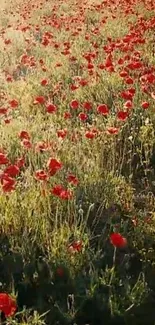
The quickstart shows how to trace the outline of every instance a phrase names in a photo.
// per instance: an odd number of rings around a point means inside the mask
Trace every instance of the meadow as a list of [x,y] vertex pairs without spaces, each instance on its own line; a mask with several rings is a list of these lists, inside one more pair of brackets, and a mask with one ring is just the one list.
[[8,325],[155,325],[155,130],[155,4],[153,0],[41,0],[1,0],[0,9],[0,324]]

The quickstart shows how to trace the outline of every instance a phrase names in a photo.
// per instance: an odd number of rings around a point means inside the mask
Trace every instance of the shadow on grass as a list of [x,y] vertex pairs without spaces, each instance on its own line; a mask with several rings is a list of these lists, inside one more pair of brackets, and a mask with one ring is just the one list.
[[[18,312],[25,308],[32,310],[36,310],[40,314],[49,311],[45,317],[46,324],[51,325],[59,324],[62,325],[74,325],[72,324],[82,325],[86,324],[93,325],[100,325],[104,324],[108,325],[117,324],[154,325],[155,319],[155,287],[154,283],[155,273],[152,267],[146,268],[146,279],[150,290],[143,302],[138,305],[134,304],[126,313],[117,312],[111,313],[111,307],[109,303],[110,296],[114,294],[122,299],[126,289],[126,282],[134,287],[136,283],[138,275],[143,271],[143,266],[138,253],[133,251],[130,247],[124,250],[118,250],[116,257],[116,271],[119,281],[114,282],[112,286],[101,283],[98,277],[102,277],[107,267],[112,268],[113,252],[113,248],[107,241],[102,248],[99,255],[93,253],[91,263],[91,268],[84,260],[83,267],[76,275],[74,279],[71,277],[69,269],[66,268],[62,261],[55,264],[49,260],[45,253],[44,254],[35,242],[33,250],[31,253],[29,260],[25,260],[21,254],[12,250],[9,238],[5,234],[0,234],[0,272],[1,292],[6,292],[10,293],[14,290],[17,295]],[[16,316],[17,323],[21,321],[21,315]],[[95,284],[92,292],[90,289],[92,285],[93,280]],[[2,315],[2,319],[5,325],[4,315]],[[64,269],[62,275],[60,269]],[[92,265],[95,270],[92,272]]]

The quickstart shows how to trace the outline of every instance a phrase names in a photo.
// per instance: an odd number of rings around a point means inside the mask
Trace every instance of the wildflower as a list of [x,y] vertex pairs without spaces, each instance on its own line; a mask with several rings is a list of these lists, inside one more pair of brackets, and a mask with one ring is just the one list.
[[38,180],[43,181],[41,180],[45,181],[49,178],[48,177],[47,173],[43,170],[37,170],[35,173],[35,178]]
[[72,84],[71,83],[70,88],[72,91],[79,89],[78,88],[80,87],[78,85]]
[[41,79],[41,85],[44,86],[48,85],[48,80],[47,79],[43,79],[42,81]]
[[115,127],[108,127],[107,129],[107,133],[110,134],[118,134],[119,129]]
[[19,169],[20,168],[24,167],[25,163],[25,161],[24,157],[20,157],[22,158],[18,158],[16,161],[16,165]]
[[15,313],[17,309],[17,306],[15,300],[11,299],[13,298],[11,297],[6,293],[0,293],[0,311],[2,311],[5,315],[5,317],[13,316]]
[[97,107],[97,112],[105,116],[109,114],[109,110],[106,104],[102,104]]
[[5,164],[3,165],[8,164],[9,161],[5,154],[0,152],[0,165],[2,165]]
[[35,151],[38,152],[42,152],[40,153],[48,151],[50,148],[50,144],[44,141],[39,141],[35,146]]
[[66,200],[71,199],[73,195],[71,190],[65,189],[63,189],[60,194],[59,197],[64,200]]
[[1,180],[2,188],[3,192],[10,192],[15,189],[15,186],[16,182],[13,178],[8,175],[4,173],[1,175]]
[[133,108],[133,104],[132,101],[129,100],[124,103],[124,109],[125,107],[128,111],[128,109],[132,109]]
[[11,44],[11,40],[9,39],[5,39],[4,41],[5,45]]
[[127,239],[124,237],[119,233],[112,233],[110,236],[110,241],[112,245],[118,248],[122,248],[126,246],[127,244]]
[[9,166],[4,169],[4,173],[10,176],[10,177],[14,177],[18,176],[18,175],[20,171],[18,166],[16,165],[11,165]]
[[91,110],[92,108],[92,103],[88,102],[84,102],[83,104],[83,108],[86,110]]
[[57,107],[53,104],[49,103],[51,104],[46,105],[46,112],[51,113],[55,113],[57,111]]
[[125,83],[128,84],[133,84],[134,82],[132,78],[131,77],[127,77],[125,80]]
[[71,174],[69,174],[67,178],[68,182],[74,184],[74,185],[78,185],[79,181],[77,177],[75,175]]
[[67,130],[65,129],[61,129],[63,130],[59,130],[57,131],[57,135],[59,138],[63,138],[62,139],[66,137],[67,133]]
[[73,109],[77,109],[79,106],[79,102],[76,100],[72,100],[70,104],[71,108]]
[[15,108],[18,107],[18,103],[19,104],[17,100],[15,99],[13,99],[9,101],[9,104],[11,108]]
[[22,130],[19,134],[19,138],[21,139],[25,139],[30,140],[30,136],[28,132],[23,130],[23,132]]
[[23,139],[22,143],[23,147],[27,149],[31,149],[32,147],[32,145],[30,141],[26,139]]
[[86,131],[85,133],[85,137],[89,139],[92,139],[96,137],[96,134],[92,131]]
[[126,120],[128,116],[128,112],[124,111],[119,111],[117,114],[117,118],[120,120],[125,121]]
[[56,196],[60,196],[60,195],[63,190],[63,189],[62,185],[55,185],[51,191],[52,194]]
[[142,103],[141,106],[143,109],[148,109],[149,107],[149,103],[145,101],[145,102]]
[[87,114],[86,114],[82,112],[78,115],[78,116],[81,121],[85,122],[86,121],[88,117]]
[[2,108],[4,107],[0,108],[0,115],[4,114],[5,115],[7,113],[8,109],[6,108]]
[[127,77],[128,76],[128,72],[124,70],[122,70],[119,75],[121,76],[119,77]]
[[6,75],[6,81],[8,82],[12,82],[13,80],[12,76],[8,75],[7,77]]
[[64,111],[64,119],[70,119],[72,116],[70,112],[66,111],[65,113]]
[[45,97],[43,96],[37,96],[34,101],[33,103],[36,104],[44,104],[45,102]]
[[56,160],[57,159],[49,158],[48,163],[47,161],[47,166],[50,174],[51,176],[55,175],[57,171],[59,171],[62,167],[62,163]]
[[82,241],[80,240],[76,240],[78,241],[74,241],[71,245],[70,244],[68,248],[69,252],[73,253],[80,252],[82,249]]

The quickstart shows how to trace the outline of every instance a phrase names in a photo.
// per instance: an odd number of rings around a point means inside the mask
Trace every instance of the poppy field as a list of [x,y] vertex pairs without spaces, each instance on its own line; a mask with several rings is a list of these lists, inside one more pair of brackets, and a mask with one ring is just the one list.
[[7,325],[144,325],[155,325],[155,117],[155,4],[153,0],[22,0],[1,0],[0,15],[0,324]]

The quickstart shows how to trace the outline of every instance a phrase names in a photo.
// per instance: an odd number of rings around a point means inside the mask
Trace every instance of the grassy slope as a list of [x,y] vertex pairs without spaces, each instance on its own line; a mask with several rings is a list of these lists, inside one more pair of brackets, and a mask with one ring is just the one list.
[[[0,71],[1,106],[8,109],[6,116],[2,113],[0,123],[1,151],[6,154],[11,164],[16,164],[18,158],[24,157],[25,163],[16,179],[15,190],[6,193],[1,185],[0,194],[0,227],[1,261],[0,280],[2,284],[2,290],[16,294],[20,311],[27,307],[17,318],[8,321],[7,324],[45,324],[38,316],[48,310],[45,322],[49,324],[69,324],[73,322],[80,324],[101,324],[111,322],[109,314],[113,315],[113,321],[122,316],[119,325],[124,322],[136,324],[146,324],[142,310],[147,310],[147,315],[153,313],[149,309],[150,292],[154,289],[153,281],[154,273],[153,239],[154,231],[154,83],[141,82],[140,76],[146,73],[154,74],[155,55],[154,57],[153,6],[147,1],[136,4],[114,1],[97,6],[97,2],[88,1],[82,2],[66,1],[42,1],[41,5],[35,1],[30,1],[23,5],[21,1],[4,2],[4,12],[1,4]],[[48,173],[47,161],[51,157],[63,163],[63,167],[46,182],[36,181],[35,172],[41,169]],[[118,118],[118,111],[127,111],[124,107],[125,100],[120,97],[121,91],[133,87],[136,91],[133,101],[133,108],[129,110],[129,116],[123,121]],[[106,45],[111,48],[113,42],[121,44],[126,35],[130,49],[115,48],[112,57],[114,72],[98,67],[104,63],[108,55]],[[122,250],[115,251],[109,241],[109,234],[116,230],[128,239],[128,247]],[[119,73],[132,61],[137,60],[139,54],[143,64],[140,70],[128,70],[134,84],[127,85]],[[63,200],[51,194],[53,185],[61,184],[73,192],[73,199]],[[46,101],[54,104],[57,109],[56,113],[50,114],[46,112],[45,104],[34,105],[35,96],[44,96]],[[72,254],[68,248],[69,244],[78,240],[82,241],[82,252]],[[24,130],[29,133],[31,148],[26,148],[19,137],[19,133]],[[110,113],[105,116],[98,113],[96,108],[101,104],[108,105]],[[79,84],[77,76],[89,83],[73,91],[70,84]],[[77,186],[68,182],[67,177],[70,172],[80,180]],[[83,56],[93,51],[92,68]],[[82,122],[78,116],[81,111],[87,113],[87,122]],[[84,102],[90,102],[93,108],[87,112],[82,106]],[[80,103],[78,109],[72,109],[70,103],[75,99]],[[17,108],[11,108],[9,102],[12,98],[18,101]],[[37,150],[42,140],[46,145],[46,150],[42,152]],[[134,44],[127,35],[132,32],[137,33]],[[144,109],[140,106],[145,101],[149,102],[149,109]],[[63,112],[71,112],[71,118],[65,120]],[[110,134],[107,127],[115,127],[116,134]],[[63,130],[64,138],[58,137],[58,130]],[[86,135],[89,130],[94,138],[89,140]],[[40,85],[43,79],[49,80],[46,86]],[[25,52],[27,56],[25,63],[20,61]],[[40,43],[45,39],[50,43],[46,46]],[[90,312],[91,308],[98,318],[94,319]],[[37,314],[31,315],[30,309],[37,310]],[[118,61],[129,55],[121,65]],[[141,86],[149,87],[147,94]],[[4,44],[7,39],[11,40],[11,44]],[[136,42],[136,37],[146,42]],[[12,81],[7,80],[8,75],[12,77]],[[1,165],[2,173],[6,166]],[[30,27],[25,31],[21,28]],[[48,30],[52,34],[45,34]]]

